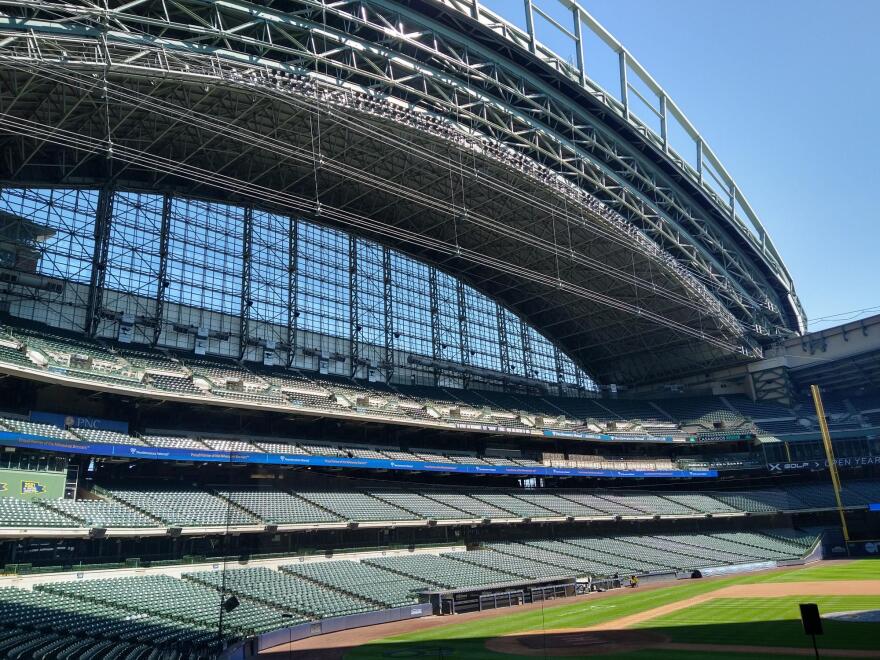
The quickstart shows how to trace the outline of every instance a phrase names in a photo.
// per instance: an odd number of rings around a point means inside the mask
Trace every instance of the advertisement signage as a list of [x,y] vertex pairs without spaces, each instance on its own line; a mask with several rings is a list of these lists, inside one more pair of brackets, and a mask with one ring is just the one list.
[[86,442],[42,437],[10,432],[0,432],[0,445],[15,446],[37,450],[105,456],[172,461],[201,462],[223,462],[345,468],[444,472],[453,473],[513,475],[524,476],[579,476],[625,478],[715,478],[719,474],[714,470],[677,470],[655,471],[533,467],[523,467],[436,463],[387,459],[371,459],[254,452],[221,451],[178,448],[165,448]]

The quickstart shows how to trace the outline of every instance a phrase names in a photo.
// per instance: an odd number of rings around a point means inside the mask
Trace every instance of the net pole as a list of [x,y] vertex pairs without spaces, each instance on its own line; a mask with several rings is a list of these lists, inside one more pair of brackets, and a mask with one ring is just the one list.
[[850,538],[841,496],[841,488],[838,471],[826,418],[820,390],[817,385],[811,385],[811,392],[819,423],[825,452],[834,492],[844,538],[847,545],[847,551]]

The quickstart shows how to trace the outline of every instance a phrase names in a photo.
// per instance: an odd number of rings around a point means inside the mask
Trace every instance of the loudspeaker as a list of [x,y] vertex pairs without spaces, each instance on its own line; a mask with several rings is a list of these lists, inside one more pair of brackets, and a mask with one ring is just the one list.
[[239,601],[234,594],[227,599],[223,602],[222,607],[225,612],[230,613],[240,605]]
[[799,604],[801,618],[805,634],[810,635],[822,635],[823,631],[822,624],[819,612],[818,605],[814,603]]

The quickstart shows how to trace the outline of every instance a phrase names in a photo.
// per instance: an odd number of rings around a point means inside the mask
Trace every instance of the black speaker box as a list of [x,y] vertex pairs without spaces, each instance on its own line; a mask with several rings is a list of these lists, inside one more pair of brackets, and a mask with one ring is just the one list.
[[799,605],[800,609],[801,618],[805,634],[810,635],[822,635],[823,631],[821,619],[819,612],[818,605],[814,603],[803,603]]

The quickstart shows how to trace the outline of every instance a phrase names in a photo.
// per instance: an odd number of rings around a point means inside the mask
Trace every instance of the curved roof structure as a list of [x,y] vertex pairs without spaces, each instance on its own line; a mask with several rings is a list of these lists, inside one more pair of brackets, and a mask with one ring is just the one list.
[[[786,269],[754,212],[705,142],[649,74],[578,5],[559,0],[572,16],[571,36],[582,53],[582,28],[591,29],[619,54],[623,102],[591,82],[582,64],[571,66],[539,44],[533,12],[544,13],[527,0],[530,30],[522,31],[470,0],[284,0],[256,3],[233,0],[111,0],[106,3],[2,0],[0,36],[0,182],[28,186],[111,186],[115,189],[162,191],[236,202],[315,219],[391,246],[455,275],[512,310],[555,343],[601,383],[651,383],[759,357],[769,341],[804,330],[805,320]],[[637,116],[627,99],[646,88],[658,97],[659,135]],[[669,145],[667,129],[675,121],[695,140],[699,163],[694,168]],[[99,266],[93,285],[97,305],[102,284]]]

